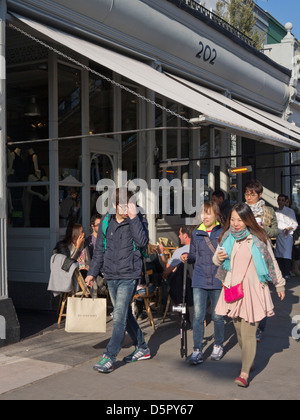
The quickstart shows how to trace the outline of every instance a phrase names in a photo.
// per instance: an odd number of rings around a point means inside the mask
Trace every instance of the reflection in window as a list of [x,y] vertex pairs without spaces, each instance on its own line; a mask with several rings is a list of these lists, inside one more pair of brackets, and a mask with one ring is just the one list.
[[114,174],[113,170],[112,159],[107,155],[96,153],[92,153],[90,159],[91,164],[90,169],[91,198],[91,216],[97,213],[101,213],[97,206],[97,201],[99,197],[103,192],[98,192],[96,189],[97,183],[98,181],[107,179],[112,180],[114,179]]
[[[94,74],[89,73],[89,89],[90,121],[89,130],[90,134],[97,134],[113,131],[113,89],[111,84],[102,78],[98,77]],[[102,67],[97,67],[93,62],[93,68],[100,73],[103,74],[111,79],[112,77],[112,72]]]
[[81,188],[73,186],[60,186],[59,191],[59,223],[60,227],[65,227],[69,225],[67,224],[81,223],[82,218],[81,209]]
[[204,179],[204,183],[207,189],[208,185],[208,178],[210,171],[210,160],[208,159],[210,156],[210,133],[209,128],[203,128],[205,129],[201,129],[201,134],[200,155],[200,179]]
[[[81,73],[79,70],[62,64],[58,64],[58,133],[59,137],[74,136],[81,134]],[[65,183],[69,184],[77,181],[81,181],[81,161],[82,157],[81,148],[81,140],[63,140],[59,142],[59,176],[61,181],[66,179]]]
[[[191,155],[191,151],[190,132],[187,130],[181,130],[180,127],[189,127],[189,123],[159,108],[156,108],[155,121],[156,127],[175,127],[175,128],[156,132],[156,156],[157,175],[160,180],[166,179],[170,182],[177,179],[183,184],[183,179],[192,178],[191,168],[190,165],[182,166],[181,165],[167,168],[162,168],[158,165],[160,160],[189,158]],[[170,102],[165,99],[156,96],[156,102],[166,108],[183,116],[189,120],[191,111],[189,109],[176,103]],[[174,191],[172,188],[168,194],[168,205],[167,214],[173,215],[177,214],[176,209]],[[164,217],[165,215],[162,208],[162,194],[160,190],[159,195],[159,217]]]
[[[127,171],[127,175],[128,179],[133,179],[137,177],[137,140],[138,136],[137,132],[132,134],[122,134],[122,161],[123,165],[122,170]],[[138,126],[137,112],[138,108],[138,101],[137,97],[125,91],[122,91],[122,131],[136,130]],[[130,89],[138,91],[134,87],[130,86]]]
[[[178,132],[179,131],[175,129],[173,130],[168,129],[170,130],[167,130],[167,158],[178,158],[179,156],[177,145]],[[178,117],[172,115],[168,113],[167,116],[167,127],[177,127],[178,121]],[[177,104],[167,102],[167,108],[177,113],[178,107],[177,109]]]
[[49,227],[49,147],[48,142],[33,143],[29,141],[48,137],[48,66],[46,61],[35,62],[34,64],[20,65],[10,67],[8,58],[7,83],[7,130],[8,142],[25,142],[20,144],[12,145],[7,148],[8,213],[8,220],[9,226],[18,227]]
[[[81,174],[82,162],[82,154],[81,139],[77,140],[62,140],[58,142],[59,156],[59,217],[60,227],[65,227],[69,223],[80,223],[82,218],[81,211],[81,186],[82,172]],[[58,133],[59,137],[76,136],[81,134],[81,70],[62,64],[58,64]]]

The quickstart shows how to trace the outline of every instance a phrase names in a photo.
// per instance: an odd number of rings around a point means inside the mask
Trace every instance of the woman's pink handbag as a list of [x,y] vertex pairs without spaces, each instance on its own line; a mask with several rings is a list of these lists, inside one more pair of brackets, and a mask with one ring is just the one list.
[[227,303],[231,303],[241,299],[244,297],[243,284],[243,282],[244,280],[249,267],[252,259],[252,255],[243,279],[241,283],[229,288],[224,287],[224,292],[225,300]]
[[241,283],[237,285],[230,288],[224,288],[225,300],[227,303],[231,303],[241,299],[244,297],[243,285]]

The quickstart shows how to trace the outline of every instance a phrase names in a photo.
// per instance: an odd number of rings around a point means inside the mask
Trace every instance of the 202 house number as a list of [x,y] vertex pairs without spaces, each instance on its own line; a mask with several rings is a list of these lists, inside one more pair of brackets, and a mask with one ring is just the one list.
[[196,55],[196,58],[201,59],[203,59],[204,62],[208,62],[209,64],[214,65],[217,57],[217,52],[215,48],[211,49],[212,48],[208,45],[204,45],[202,41],[200,41],[199,44],[201,49],[200,50]]

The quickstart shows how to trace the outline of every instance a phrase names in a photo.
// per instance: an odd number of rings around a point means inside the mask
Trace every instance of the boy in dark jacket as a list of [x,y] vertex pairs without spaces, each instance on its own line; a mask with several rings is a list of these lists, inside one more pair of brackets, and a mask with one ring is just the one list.
[[123,360],[128,363],[151,358],[150,351],[146,343],[142,332],[132,313],[131,302],[136,290],[138,280],[142,276],[143,260],[141,250],[148,245],[148,227],[147,220],[137,210],[136,205],[132,202],[133,194],[125,188],[120,188],[116,190],[114,205],[116,212],[103,217],[100,224],[93,256],[86,281],[90,286],[101,270],[107,282],[111,300],[114,306],[113,317],[114,326],[111,339],[102,358],[93,368],[99,372],[108,373],[113,370],[116,358],[122,347],[126,329],[136,347],[135,351]]

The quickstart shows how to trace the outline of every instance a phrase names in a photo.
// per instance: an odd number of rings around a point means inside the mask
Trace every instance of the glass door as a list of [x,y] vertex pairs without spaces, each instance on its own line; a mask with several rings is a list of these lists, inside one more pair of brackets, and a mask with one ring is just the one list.
[[[120,140],[113,138],[106,138],[96,137],[86,140],[87,149],[84,154],[87,158],[82,171],[85,173],[84,180],[85,197],[89,196],[89,200],[85,200],[83,204],[85,208],[85,219],[86,223],[89,223],[91,217],[95,214],[99,214],[102,216],[108,211],[101,206],[101,201],[106,195],[107,188],[111,188],[113,186],[118,186],[118,175],[122,168],[120,148]],[[104,193],[105,195],[101,198]]]
[[103,215],[101,208],[97,205],[97,201],[104,191],[99,190],[99,181],[103,185],[107,183],[106,180],[113,181],[115,180],[114,157],[113,155],[100,153],[96,152],[91,152],[90,155],[90,216],[91,216],[97,213]]

